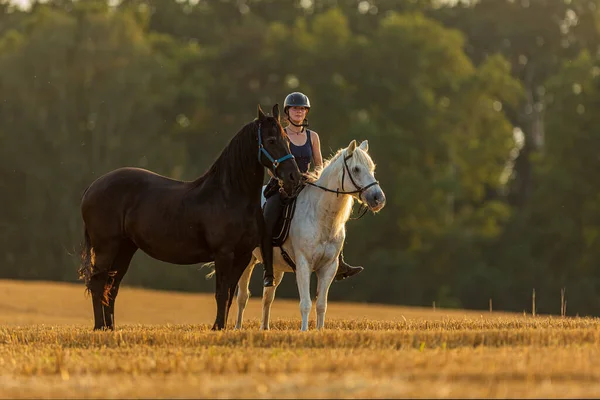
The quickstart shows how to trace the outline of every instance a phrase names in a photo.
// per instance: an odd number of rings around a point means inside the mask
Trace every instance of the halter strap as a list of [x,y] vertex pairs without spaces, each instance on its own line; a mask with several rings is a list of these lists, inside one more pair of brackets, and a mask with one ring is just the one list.
[[259,121],[258,126],[258,142],[259,146],[258,153],[258,159],[260,163],[261,157],[261,153],[265,155],[269,159],[272,164],[274,173],[278,166],[284,161],[290,159],[294,159],[294,156],[292,154],[288,154],[278,159],[274,159],[268,152],[265,148],[262,142],[261,128],[261,124]]

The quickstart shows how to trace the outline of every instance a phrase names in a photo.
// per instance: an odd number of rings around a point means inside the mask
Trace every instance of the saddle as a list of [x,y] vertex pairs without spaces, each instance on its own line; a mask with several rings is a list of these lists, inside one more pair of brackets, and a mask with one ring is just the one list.
[[[273,234],[272,243],[273,247],[279,247],[283,258],[290,267],[295,271],[296,269],[296,265],[287,252],[283,249],[282,245],[288,238],[292,220],[294,216],[296,207],[297,195],[295,196],[282,198],[281,200],[283,204],[281,213],[278,217],[273,229]],[[278,195],[277,188],[274,189],[268,185],[264,192],[266,199],[274,195]],[[299,193],[304,189],[305,185],[302,185],[300,190],[297,192]]]
[[278,218],[273,230],[273,236],[272,243],[274,247],[281,247],[287,239],[291,225],[291,222],[295,213],[296,203],[297,197],[293,197],[292,199],[285,199],[281,214]]

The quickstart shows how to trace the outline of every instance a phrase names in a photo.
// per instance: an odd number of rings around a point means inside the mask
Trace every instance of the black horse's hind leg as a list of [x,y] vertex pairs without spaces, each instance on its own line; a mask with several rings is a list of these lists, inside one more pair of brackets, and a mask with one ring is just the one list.
[[235,258],[233,253],[228,253],[218,256],[215,261],[216,281],[216,291],[215,296],[217,304],[217,315],[212,330],[220,330],[225,328],[227,321],[230,307],[234,297],[237,284],[245,268],[249,263],[252,253],[250,252],[241,257]]
[[94,326],[95,330],[103,329],[107,328],[104,306],[109,304],[108,297],[107,286],[109,282],[109,272],[118,254],[119,248],[119,241],[109,241],[98,246],[94,246],[94,261],[92,269],[92,273],[88,287],[91,293],[95,321]]
[[114,329],[115,320],[114,313],[115,301],[118,294],[120,283],[127,272],[133,256],[138,248],[134,243],[127,239],[126,239],[121,242],[118,254],[115,260],[109,276],[108,282],[110,286],[108,303],[108,306],[104,305],[103,308],[104,323],[107,329]]
[[98,272],[94,272],[90,279],[89,285],[88,286],[92,296],[92,301],[94,317],[94,330],[105,329],[105,320],[103,306],[103,299],[104,289],[108,280],[108,270]]

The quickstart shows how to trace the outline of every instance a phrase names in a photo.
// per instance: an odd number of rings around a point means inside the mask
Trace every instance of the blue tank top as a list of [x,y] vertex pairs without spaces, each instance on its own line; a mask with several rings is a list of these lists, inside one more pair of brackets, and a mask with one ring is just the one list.
[[297,146],[290,141],[290,150],[291,154],[295,157],[296,162],[301,173],[306,173],[309,169],[310,163],[313,154],[312,149],[311,134],[310,130],[306,129],[307,139],[305,143],[301,146]]

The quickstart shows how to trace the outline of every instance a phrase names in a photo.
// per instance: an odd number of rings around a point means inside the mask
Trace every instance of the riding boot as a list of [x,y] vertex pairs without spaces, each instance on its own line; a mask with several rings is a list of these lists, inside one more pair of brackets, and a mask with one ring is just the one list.
[[339,263],[335,278],[336,281],[339,281],[360,273],[364,268],[361,266],[351,266],[345,262],[343,256],[343,252],[341,251],[338,259]]
[[272,244],[274,227],[281,213],[282,207],[282,203],[280,197],[280,193],[277,192],[267,199],[264,209],[265,231],[262,248],[263,256],[264,278],[264,287],[270,287],[274,286],[273,259],[273,248]]

